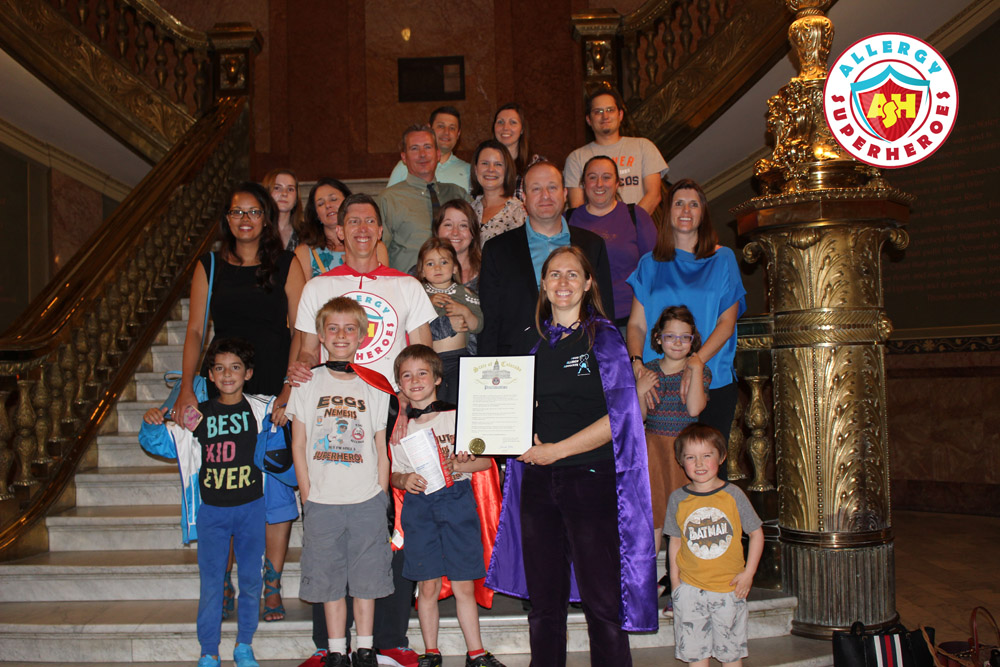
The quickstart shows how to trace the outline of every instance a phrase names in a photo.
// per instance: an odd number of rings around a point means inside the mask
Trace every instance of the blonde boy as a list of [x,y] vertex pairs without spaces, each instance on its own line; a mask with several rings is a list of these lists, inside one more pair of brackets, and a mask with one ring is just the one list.
[[303,546],[301,561],[300,597],[306,601],[323,603],[330,640],[326,666],[351,667],[346,647],[346,595],[351,593],[358,637],[353,666],[373,667],[378,663],[373,645],[374,599],[392,594],[391,551],[386,521],[389,469],[385,432],[390,396],[359,378],[350,364],[368,329],[367,315],[355,299],[336,297],[324,305],[315,316],[318,339],[330,356],[325,368],[316,369],[311,380],[292,390],[286,414],[293,420],[292,452],[303,505]]
[[[668,550],[674,615],[675,658],[699,667],[708,667],[710,657],[714,657],[728,667],[740,667],[747,654],[747,598],[763,547],[763,533],[760,521],[742,490],[718,477],[719,468],[726,456],[726,443],[721,433],[712,427],[697,423],[685,427],[675,439],[675,457],[692,483],[673,492],[669,498],[664,533],[670,537]],[[749,534],[749,550],[744,564],[741,536],[744,531]]]

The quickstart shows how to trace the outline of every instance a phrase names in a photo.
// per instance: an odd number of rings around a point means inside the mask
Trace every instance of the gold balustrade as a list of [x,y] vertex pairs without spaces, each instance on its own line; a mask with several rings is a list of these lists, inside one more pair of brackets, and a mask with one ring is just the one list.
[[626,131],[652,140],[668,160],[688,144],[789,50],[785,34],[791,20],[779,3],[769,0],[650,0],[628,16],[611,10],[595,9],[573,15],[574,36],[582,45],[585,88],[610,87],[620,90],[629,108]]
[[0,0],[0,45],[30,71],[125,144],[152,163],[159,161],[219,96],[248,94],[252,53],[260,51],[260,35],[247,24],[219,24],[207,33],[190,29],[151,0],[25,0]]
[[73,504],[72,475],[178,299],[186,290],[197,259],[214,241],[223,191],[248,175],[248,102],[243,96],[221,98],[176,144],[0,338],[0,559],[12,559],[47,548],[47,537],[41,520],[47,513]]

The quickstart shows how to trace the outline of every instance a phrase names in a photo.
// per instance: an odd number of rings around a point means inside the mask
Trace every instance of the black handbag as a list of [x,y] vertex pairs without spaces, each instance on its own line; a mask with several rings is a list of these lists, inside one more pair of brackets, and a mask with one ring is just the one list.
[[[909,631],[903,626],[898,624],[886,630],[870,633],[865,633],[863,624],[859,621],[852,625],[850,632],[833,632],[833,649],[834,667],[935,667],[934,659],[921,630]],[[934,639],[934,628],[925,628],[932,644]]]

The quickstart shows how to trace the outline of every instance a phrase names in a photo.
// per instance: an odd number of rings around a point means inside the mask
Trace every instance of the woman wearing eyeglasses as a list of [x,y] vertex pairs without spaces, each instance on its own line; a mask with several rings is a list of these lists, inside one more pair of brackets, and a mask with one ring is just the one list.
[[[249,341],[255,350],[255,363],[252,376],[244,386],[244,392],[276,396],[273,419],[281,424],[291,386],[284,383],[285,371],[298,352],[289,323],[294,323],[300,295],[304,282],[302,270],[293,253],[283,249],[277,230],[278,209],[269,192],[258,183],[244,182],[235,187],[227,199],[228,205],[222,216],[220,230],[221,250],[215,253],[210,308],[215,338],[237,337]],[[196,265],[191,285],[189,316],[183,351],[181,389],[174,406],[175,415],[183,415],[187,405],[198,406],[193,387],[193,377],[198,374],[205,312],[209,294],[210,254],[204,254]],[[291,503],[272,501],[266,485],[264,498],[268,507],[266,542],[265,600],[264,621],[273,621],[285,618],[280,596],[280,581],[291,523],[298,513],[292,493]],[[232,587],[227,578],[225,610],[232,610]],[[208,383],[209,395],[217,393],[212,383]]]
[[[736,319],[746,310],[745,291],[734,253],[730,248],[718,246],[718,237],[711,224],[704,194],[700,186],[689,178],[674,183],[667,196],[669,224],[661,226],[653,251],[641,258],[637,267],[628,280],[634,294],[627,330],[627,345],[634,371],[638,374],[644,363],[657,358],[650,335],[660,314],[668,306],[685,305],[693,315],[696,329],[702,333],[703,341],[699,350],[691,355],[707,367],[711,374],[709,400],[698,421],[714,427],[728,438],[736,406],[737,394],[733,364],[737,344]],[[690,379],[682,380],[681,391],[686,392]]]

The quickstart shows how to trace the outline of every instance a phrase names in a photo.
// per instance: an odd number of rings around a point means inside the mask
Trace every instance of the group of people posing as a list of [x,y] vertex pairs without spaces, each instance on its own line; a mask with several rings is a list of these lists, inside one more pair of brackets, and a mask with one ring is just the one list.
[[[710,656],[735,665],[746,655],[746,599],[763,544],[759,521],[740,489],[724,481],[725,445],[737,401],[733,361],[745,294],[733,251],[718,244],[701,187],[689,179],[675,182],[663,202],[663,224],[652,222],[668,167],[651,141],[620,135],[625,109],[617,92],[604,89],[588,98],[586,120],[596,139],[568,155],[564,167],[529,153],[527,121],[517,103],[496,112],[493,137],[477,145],[470,165],[453,154],[462,132],[459,110],[443,106],[402,134],[400,163],[378,198],[354,192],[336,178],[317,178],[302,213],[296,176],[288,169],[270,172],[262,184],[242,183],[229,195],[221,224],[221,249],[200,259],[192,280],[180,391],[173,405],[148,411],[140,440],[150,451],[182,460],[186,525],[198,536],[201,586],[198,619],[201,667],[219,665],[220,619],[233,612],[232,560],[239,563],[237,666],[256,666],[251,645],[263,586],[265,622],[284,618],[280,584],[298,487],[303,517],[300,598],[313,604],[314,655],[303,665],[439,665],[437,598],[452,592],[467,648],[466,667],[503,667],[481,644],[477,606],[490,606],[493,591],[527,599],[532,665],[561,666],[566,662],[567,605],[579,601],[587,621],[592,665],[631,666],[628,633],[656,631],[658,624],[656,553],[666,532],[677,658],[705,666]],[[454,451],[460,357],[535,355],[533,441],[522,456],[504,462]],[[431,494],[398,443],[401,436],[432,428],[455,484]],[[275,430],[290,423],[294,479],[282,478],[262,462]],[[406,632],[416,590],[424,653],[409,649]],[[207,312],[214,325],[214,339],[202,360]],[[195,391],[198,375],[208,377],[207,396]],[[751,535],[745,562],[740,532]],[[350,623],[356,625],[356,647],[349,647]]]

